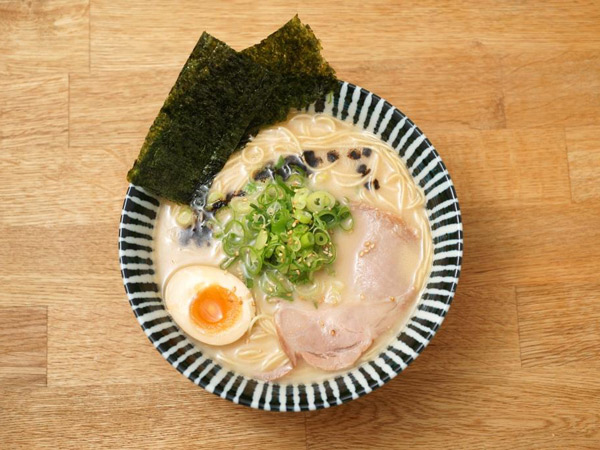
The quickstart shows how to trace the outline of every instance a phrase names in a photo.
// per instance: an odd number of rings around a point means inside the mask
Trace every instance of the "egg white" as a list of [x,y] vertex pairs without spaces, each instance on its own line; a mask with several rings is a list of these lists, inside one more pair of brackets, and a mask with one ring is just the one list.
[[[255,302],[251,293],[242,281],[230,273],[214,267],[198,265],[194,265],[181,268],[173,273],[167,283],[164,293],[164,297],[166,308],[174,320],[183,330],[187,334],[198,341],[212,345],[225,345],[234,342],[244,335],[248,328],[252,319],[255,315]],[[207,330],[196,324],[190,316],[190,306],[199,291],[211,285],[218,285],[233,292],[242,302],[241,313],[235,323],[229,328],[217,331]]]

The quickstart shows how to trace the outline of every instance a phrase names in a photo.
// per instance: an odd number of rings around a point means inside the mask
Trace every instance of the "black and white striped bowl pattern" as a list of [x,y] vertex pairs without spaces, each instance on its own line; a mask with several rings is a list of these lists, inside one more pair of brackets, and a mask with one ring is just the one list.
[[400,334],[374,359],[346,373],[318,383],[306,384],[287,384],[250,379],[220,365],[210,359],[183,333],[165,310],[154,275],[153,250],[153,229],[160,203],[156,197],[136,186],[130,184],[123,206],[119,236],[119,253],[122,276],[128,298],[137,320],[151,342],[167,361],[192,382],[217,395],[238,404],[271,411],[298,411],[319,409],[341,404],[364,395],[381,386],[403,371],[425,348],[441,325],[449,309],[459,278],[463,249],[463,231],[458,201],[449,173],[434,147],[417,126],[401,112],[383,99],[357,86],[341,81],[333,95],[316,102],[307,110],[326,113],[370,131],[392,146],[404,161],[416,183],[424,190],[427,202],[426,207],[432,232],[434,253],[432,271],[414,314]]

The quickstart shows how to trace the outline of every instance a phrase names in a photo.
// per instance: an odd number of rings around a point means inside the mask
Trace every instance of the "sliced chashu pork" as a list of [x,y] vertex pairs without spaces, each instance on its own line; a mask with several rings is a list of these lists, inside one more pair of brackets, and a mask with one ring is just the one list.
[[393,301],[389,300],[370,303],[357,303],[320,309],[314,312],[287,307],[282,308],[276,315],[276,322],[283,347],[291,362],[295,365],[299,356],[312,366],[325,370],[338,370],[351,367],[379,335],[391,326],[414,296],[412,287],[405,295],[398,297]]
[[297,358],[301,357],[310,365],[325,370],[338,370],[351,367],[379,335],[391,327],[413,302],[416,293],[412,285],[418,265],[407,261],[402,255],[414,255],[419,253],[419,242],[417,233],[411,229],[398,217],[364,205],[353,205],[351,209],[354,219],[354,229],[344,244],[339,247],[336,271],[348,271],[345,278],[351,281],[348,291],[355,294],[353,299],[346,299],[338,306],[322,305],[316,310],[307,310],[293,303],[282,303],[275,315],[275,322],[281,343],[292,364],[296,364]]

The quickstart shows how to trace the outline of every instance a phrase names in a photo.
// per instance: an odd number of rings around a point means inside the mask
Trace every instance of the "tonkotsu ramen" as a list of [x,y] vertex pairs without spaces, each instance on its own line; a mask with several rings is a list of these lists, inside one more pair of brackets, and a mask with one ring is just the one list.
[[349,370],[374,357],[398,334],[413,313],[431,268],[432,241],[423,192],[414,182],[396,151],[374,135],[322,113],[291,112],[286,121],[263,129],[231,157],[209,185],[200,191],[192,208],[161,200],[155,235],[154,259],[165,306],[178,325],[206,355],[225,367],[255,379],[312,383]]

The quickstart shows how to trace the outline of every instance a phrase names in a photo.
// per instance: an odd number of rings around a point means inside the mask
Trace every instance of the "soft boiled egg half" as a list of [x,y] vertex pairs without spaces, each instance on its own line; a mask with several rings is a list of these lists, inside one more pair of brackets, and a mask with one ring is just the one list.
[[197,340],[210,345],[224,345],[232,343],[242,337],[247,330],[255,314],[255,302],[249,290],[242,281],[230,273],[214,267],[198,265],[184,267],[178,270],[171,276],[166,286],[164,296],[166,307],[174,320],[188,335]]

